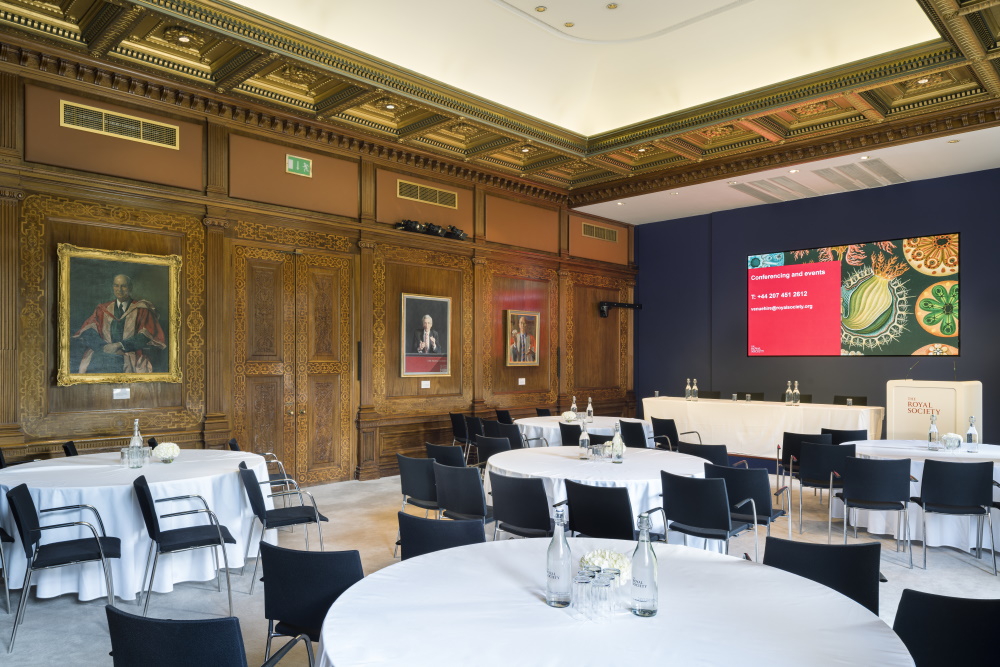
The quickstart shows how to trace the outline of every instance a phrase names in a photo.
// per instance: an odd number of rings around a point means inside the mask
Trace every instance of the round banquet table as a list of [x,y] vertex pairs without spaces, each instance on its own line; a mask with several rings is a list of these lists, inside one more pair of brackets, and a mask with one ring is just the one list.
[[[626,448],[623,464],[615,464],[607,461],[595,462],[579,459],[579,449],[575,447],[527,448],[511,450],[493,456],[487,461],[485,479],[486,491],[490,491],[489,472],[515,477],[537,477],[543,480],[550,507],[566,499],[565,483],[567,479],[593,486],[615,486],[628,488],[634,515],[662,505],[661,470],[680,475],[703,477],[706,460],[699,457],[655,449]],[[651,515],[654,531],[662,532],[662,512]],[[680,539],[675,533],[670,537]]]
[[[879,665],[883,667],[914,665],[904,645],[882,620],[854,601],[818,583],[761,564],[677,545],[653,544],[658,559],[659,613],[652,618],[641,618],[619,610],[607,624],[581,619],[572,608],[549,608],[544,601],[547,538],[491,541],[439,551],[390,565],[353,585],[331,606],[322,628],[320,665],[405,665],[412,667],[470,664],[505,667],[511,664],[593,666],[619,665],[640,655],[642,663],[670,665]],[[631,555],[635,542],[571,537],[570,544],[575,559],[598,547]],[[427,632],[430,625],[446,632]]]
[[[10,588],[22,586],[26,563],[5,492],[23,483],[27,484],[37,509],[86,504],[96,507],[109,536],[121,538],[122,558],[109,560],[116,597],[132,601],[140,590],[150,543],[131,482],[142,474],[148,480],[154,499],[196,494],[203,497],[222,525],[227,526],[238,544],[226,547],[230,568],[240,568],[253,515],[236,469],[243,460],[262,482],[268,478],[266,464],[262,456],[247,452],[184,449],[170,465],[154,460],[139,470],[121,467],[118,452],[85,455],[40,461],[13,466],[0,471],[0,523],[15,539],[15,545],[7,545]],[[107,595],[99,562],[34,572],[32,582],[40,599],[74,592],[82,602]],[[209,581],[217,575],[211,548],[169,554],[158,562],[153,591],[170,592],[174,583],[185,581]],[[42,525],[75,521],[89,521],[99,530],[93,513],[83,509],[41,515]],[[43,543],[93,536],[85,527],[43,531]],[[163,529],[198,525],[207,521],[205,514],[159,520]],[[196,499],[157,504],[158,514],[204,508]]]
[[[515,423],[519,426],[526,439],[544,437],[550,447],[562,446],[559,424],[563,419],[559,416],[550,416],[548,417],[535,417],[516,419]],[[639,422],[643,424],[647,439],[653,436],[651,423],[637,419],[601,416],[595,416],[592,422],[587,423],[588,434],[613,435],[614,425],[621,421]],[[648,446],[653,448],[653,440],[647,440]],[[569,424],[579,424],[579,422],[562,422]]]
[[[855,444],[857,456],[887,459],[911,459],[911,475],[919,481],[911,483],[911,497],[919,497],[923,475],[924,461],[928,459],[966,463],[990,461],[994,464],[994,480],[1000,481],[1000,445],[980,444],[978,453],[969,453],[964,450],[965,445],[954,451],[930,451],[925,440],[863,440],[844,444]],[[968,551],[975,547],[977,522],[969,517],[953,516],[932,513],[927,516],[927,545],[932,547],[949,546]],[[859,528],[866,528],[870,533],[897,537],[897,513],[866,510],[859,510],[856,522]],[[909,507],[910,539],[924,541],[920,506],[911,503]],[[989,522],[984,520],[983,535],[983,547],[989,548]],[[833,516],[843,518],[843,504],[836,500],[833,506]],[[994,521],[994,536],[1000,546],[1000,521]],[[1000,500],[1000,488],[994,487],[994,500]]]

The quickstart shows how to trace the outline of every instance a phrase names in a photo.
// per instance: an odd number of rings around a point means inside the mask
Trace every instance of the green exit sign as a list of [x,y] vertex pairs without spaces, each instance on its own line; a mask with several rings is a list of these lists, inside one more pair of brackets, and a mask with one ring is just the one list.
[[286,155],[286,172],[292,174],[308,177],[312,177],[312,160],[287,154]]

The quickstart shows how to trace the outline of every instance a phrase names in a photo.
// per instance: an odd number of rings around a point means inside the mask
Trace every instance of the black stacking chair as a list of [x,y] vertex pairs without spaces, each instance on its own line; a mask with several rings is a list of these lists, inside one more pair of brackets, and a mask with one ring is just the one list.
[[[228,528],[220,524],[215,514],[211,511],[203,497],[199,495],[187,495],[154,500],[145,476],[140,476],[132,482],[136,496],[151,543],[144,573],[143,584],[146,580],[145,573],[150,571],[150,560],[152,564],[143,612],[143,616],[147,615],[159,555],[191,550],[201,548],[212,548],[218,571],[218,556],[214,549],[221,548],[224,562],[229,606],[229,615],[232,616],[232,599],[228,559],[225,544],[237,544]],[[200,513],[207,514],[208,524],[165,530],[161,530],[158,519],[163,519],[191,515]],[[155,503],[162,502],[175,502],[183,500],[199,500],[203,508],[170,513],[157,517]]]
[[478,469],[466,467],[464,468],[448,466],[436,462],[433,464],[439,505],[444,517],[451,519],[476,519],[484,524],[494,521],[493,508],[487,505],[482,481]]
[[553,522],[549,515],[549,504],[542,479],[530,477],[509,477],[490,470],[491,491],[496,522],[493,540],[496,542],[498,530],[522,537],[551,537],[553,530]]
[[671,450],[676,450],[677,443],[680,442],[680,435],[684,435],[693,434],[697,436],[698,444],[702,443],[700,433],[696,431],[690,431],[678,433],[674,419],[662,419],[654,417],[650,417],[653,431],[653,439],[657,448]]
[[559,426],[561,439],[561,444],[564,446],[579,446],[579,440],[582,433],[582,427],[577,424],[570,424],[559,422]]
[[545,438],[536,438],[526,439],[520,429],[518,425],[499,424],[498,429],[499,437],[504,437],[508,439],[512,449],[528,447],[530,442],[539,441],[543,442],[545,446],[549,445]]
[[[726,445],[704,445],[688,443],[682,441],[677,443],[677,452],[702,458],[717,466],[729,466],[729,458]],[[738,461],[736,465],[742,464],[745,467],[749,468],[747,460]]]
[[536,408],[536,416],[541,417],[547,417],[552,416],[551,410],[548,408]]
[[[108,603],[114,605],[113,578],[107,559],[121,557],[121,543],[119,538],[107,536],[99,512],[92,505],[73,505],[37,510],[26,484],[20,484],[7,492],[7,498],[26,558],[26,569],[19,606],[15,615],[8,653],[13,651],[17,630],[24,618],[33,571],[96,561],[100,561],[103,567]],[[70,521],[44,526],[40,525],[40,514],[86,510],[93,512],[98,528],[86,521]],[[41,544],[42,531],[75,527],[85,527],[93,534],[89,537]],[[8,572],[5,566],[4,577],[6,583]]]
[[494,420],[483,420],[483,434],[487,437],[499,437],[499,429],[501,422]]
[[457,467],[466,467],[466,460],[463,448],[459,446],[437,445],[429,443],[425,443],[425,448],[428,460],[431,459],[445,465]]
[[236,438],[231,438],[228,443],[228,447],[230,451],[242,451],[240,446]]
[[[780,478],[778,482],[780,487],[786,484],[784,479],[786,475],[791,478],[797,479],[798,460],[800,455],[802,442],[809,442],[821,444],[832,444],[832,436],[820,434],[807,434],[784,432],[781,445],[777,446],[776,471]],[[791,480],[787,483],[791,487]]]
[[449,548],[485,542],[485,535],[482,521],[474,519],[447,521],[438,521],[419,517],[400,512],[398,513],[399,533],[401,537],[401,561],[428,553]]
[[[121,611],[110,606],[105,606],[112,649],[113,665],[117,667],[176,667],[180,665],[210,665],[214,667],[248,667],[239,619],[235,617],[213,619],[179,620],[146,618]],[[314,657],[308,637],[301,635],[287,644],[261,667],[271,667],[284,658],[300,640],[307,646],[309,667],[314,664]]]
[[268,621],[268,635],[264,659],[270,659],[272,639],[276,637],[294,638],[304,634],[313,642],[319,642],[322,624],[331,606],[344,591],[364,577],[360,556],[357,550],[325,552],[313,552],[288,549],[262,542],[260,552],[264,586],[264,616]]
[[[771,524],[777,519],[786,515],[785,510],[773,507],[772,496],[776,497],[789,492],[787,485],[772,494],[768,472],[763,468],[739,468],[705,463],[705,478],[723,478],[726,483],[727,495],[732,499],[753,498],[751,508],[745,506],[737,508],[731,505],[730,512],[733,522],[750,522],[766,526],[767,535],[770,535]],[[790,512],[788,515],[788,535],[790,540],[792,535]],[[757,513],[752,513],[746,510],[753,508]]]
[[[317,528],[321,551],[324,551],[321,522],[329,520],[319,512],[315,499],[310,493],[301,491],[296,481],[289,478],[286,482],[294,485],[294,490],[280,492],[270,496],[297,496],[300,502],[298,506],[289,506],[267,510],[260,484],[271,484],[270,480],[259,482],[255,474],[241,461],[238,471],[252,510],[257,520],[261,525],[261,533],[258,543],[258,551],[252,576],[249,594],[252,594],[256,579],[257,566],[260,561],[260,550],[265,530],[298,525],[304,526],[306,550],[309,550],[308,524],[315,524]],[[256,524],[252,522],[246,545],[244,564],[247,560]],[[311,501],[311,506],[305,504],[303,495],[307,495]]]
[[627,487],[601,487],[584,484],[567,479],[565,483],[567,500],[556,505],[568,504],[568,529],[579,534],[595,538],[634,540],[636,533],[633,522],[634,516]]
[[0,567],[4,580],[4,589],[6,605],[6,610],[9,615],[11,609],[9,594],[9,571],[7,565],[5,556],[6,544],[13,543],[13,538],[0,527]]
[[838,445],[848,442],[868,440],[869,438],[867,429],[851,430],[839,430],[835,429],[821,428],[821,434],[827,435],[831,435],[831,444]]
[[699,397],[706,399],[721,399],[721,391],[705,390],[699,390]]
[[851,399],[854,406],[867,406],[867,396],[836,395],[833,396],[833,404],[838,405],[846,405],[848,399]]
[[7,463],[4,456],[2,447],[1,449],[0,447],[0,469],[3,469],[7,467]]
[[[271,452],[266,452],[262,454],[268,467],[273,466],[277,466],[277,472],[269,472],[269,478],[272,482],[272,486],[282,486],[286,491],[290,488],[288,484],[280,483],[284,479],[289,479],[282,462],[278,459],[277,455]],[[228,443],[229,450],[237,452],[243,451],[238,443],[237,438],[231,438]],[[150,438],[150,445],[155,447],[155,438]]]
[[478,438],[477,451],[479,459],[477,466],[482,467],[485,471],[485,465],[491,456],[506,451],[510,451],[511,447],[508,439],[503,437],[484,437]]
[[[750,529],[752,524],[745,521],[733,521],[730,508],[748,510],[751,517],[759,515],[753,497],[729,500],[725,479],[719,478],[702,479],[677,475],[661,470],[661,480],[663,491],[664,524],[671,530],[682,533],[686,545],[688,536],[723,541],[728,555],[730,539]],[[755,540],[755,561],[758,557],[757,522],[752,522]]]
[[[836,493],[836,497],[842,500],[845,506],[845,516],[843,530],[843,542],[847,543],[847,519],[852,508],[856,512],[860,509],[897,512],[897,552],[899,548],[900,535],[906,541],[909,553],[909,566],[912,570],[912,545],[909,533],[908,508],[910,493],[910,483],[913,479],[910,474],[910,459],[873,459],[848,457],[844,463],[842,491]],[[857,537],[857,517],[855,523],[855,537]],[[828,512],[832,518],[832,502]],[[828,544],[830,541],[830,529],[828,525]]]
[[78,456],[79,454],[74,442],[75,441],[68,441],[62,445],[62,447],[65,456],[69,457],[74,456]]
[[457,444],[465,447],[468,443],[468,437],[466,427],[465,415],[460,413],[449,413],[453,432],[453,446]]
[[471,448],[476,446],[476,441],[477,437],[485,435],[483,419],[477,417],[465,416],[467,438],[465,450],[465,459],[467,464]]
[[[739,400],[745,400],[746,395],[749,394],[751,401],[765,401],[765,392],[738,392],[737,395]],[[784,400],[784,397],[781,398]]]
[[497,421],[504,424],[514,424],[514,421],[511,415],[509,410],[496,409]]
[[641,448],[648,448],[650,438],[646,436],[644,424],[642,422],[634,421],[619,420],[620,429],[623,440],[626,447]]
[[826,545],[804,542],[795,542],[767,536],[763,564],[775,567],[822,584],[856,601],[877,615],[879,611],[879,587],[880,543],[841,545]]
[[[833,497],[834,489],[841,489],[843,485],[843,477],[847,458],[856,455],[855,445],[837,445],[802,442],[799,461],[799,533],[803,532],[802,506],[803,487],[819,489],[821,505],[823,489],[829,489],[830,494],[828,501]],[[828,520],[828,543],[830,539],[831,524]]]
[[603,444],[609,442],[613,439],[613,435],[605,435],[599,434],[589,433],[589,438],[591,442],[591,445]]
[[914,660],[916,667],[941,667],[947,665],[967,665],[988,664],[996,659],[996,645],[995,636],[997,620],[1000,616],[1000,599],[971,599],[951,597],[904,588],[894,619],[893,630],[901,639]]
[[912,497],[911,501],[921,506],[924,538],[923,552],[924,570],[927,566],[926,517],[928,513],[975,517],[977,521],[977,556],[982,559],[983,520],[988,518],[993,566],[993,574],[997,576],[996,554],[993,533],[991,506],[993,502],[993,463],[988,461],[976,463],[950,462],[929,459],[924,462],[920,496]]
[[[434,458],[411,458],[397,453],[397,460],[400,473],[400,481],[403,498],[400,511],[405,512],[405,508],[409,503],[425,510],[425,518],[431,510],[439,512],[434,474],[433,469]],[[464,466],[464,458],[461,452],[461,448],[456,446],[444,446],[444,448],[455,451],[459,462]],[[400,543],[400,537],[397,533],[396,543],[393,556],[396,557]],[[440,446],[427,443],[427,447],[440,447]]]

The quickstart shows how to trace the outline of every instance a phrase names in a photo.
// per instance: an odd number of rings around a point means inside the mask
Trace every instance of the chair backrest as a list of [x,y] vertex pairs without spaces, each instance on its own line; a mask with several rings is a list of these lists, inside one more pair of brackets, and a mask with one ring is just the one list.
[[800,433],[784,432],[783,435],[781,449],[781,462],[787,469],[792,456],[800,457],[802,442],[810,442],[822,444],[832,444],[832,437],[828,434],[804,434]]
[[582,427],[577,424],[570,424],[559,422],[559,427],[562,446],[579,446],[579,439],[582,433]]
[[751,401],[765,401],[765,392],[737,392],[737,396],[739,400],[744,400],[747,394],[749,394]]
[[245,462],[241,462],[238,468],[238,473],[253,512],[262,523],[266,523],[266,515],[267,509],[262,491],[255,473],[247,468]]
[[467,433],[465,419],[465,415],[460,413],[448,413],[451,421],[454,439],[463,440],[467,437]]
[[833,404],[838,405],[846,405],[847,400],[851,398],[853,406],[867,406],[867,396],[836,395],[833,395]]
[[499,437],[501,422],[492,420],[483,420],[483,434],[487,437]]
[[613,435],[604,435],[600,434],[590,433],[589,436],[592,445],[597,444],[601,444],[609,442],[613,439]]
[[699,457],[719,466],[729,466],[729,459],[726,445],[703,445],[678,441],[675,445],[677,452]]
[[821,428],[821,434],[830,435],[832,440],[831,444],[838,445],[842,444],[846,442],[868,440],[869,438],[867,429],[851,430],[844,430]]
[[752,512],[751,506],[747,505],[737,509],[732,507],[733,503],[738,503],[747,498],[753,499],[757,514],[761,516],[770,516],[772,511],[772,496],[768,472],[766,468],[747,468],[722,466],[710,463],[704,465],[706,478],[712,479],[719,478],[725,480],[727,494],[730,500],[730,512],[749,516]]
[[73,456],[78,456],[78,451],[75,445],[74,441],[68,441],[61,446],[64,452],[64,455],[68,457]]
[[449,445],[438,445],[429,443],[425,443],[427,457],[444,465],[459,467],[466,467],[466,462],[462,447]]
[[138,664],[147,667],[173,667],[177,665],[211,665],[215,667],[246,667],[247,663],[239,621],[236,617],[211,618],[192,620],[180,620],[148,618],[124,612],[110,605],[105,605],[112,650],[113,664],[117,667],[133,667]]
[[447,466],[436,462],[433,464],[437,491],[438,504],[441,509],[460,514],[480,516],[485,518],[487,512],[485,493],[479,472],[476,468]]
[[993,463],[988,461],[975,463],[952,462],[929,459],[925,461],[921,481],[921,497],[926,505],[941,505],[961,507],[986,507],[988,512],[992,502]]
[[236,438],[231,438],[228,443],[229,450],[234,451],[242,451],[240,446]]
[[762,564],[787,571],[827,586],[856,601],[877,615],[879,606],[879,591],[880,543],[834,545],[793,541],[767,536]]
[[916,667],[937,667],[941,665],[963,665],[986,664],[995,660],[996,646],[995,636],[996,622],[1000,615],[1000,599],[971,599],[951,597],[908,589],[904,589],[895,616],[893,628],[914,659]]
[[158,541],[160,532],[155,507],[155,501],[151,494],[145,475],[141,475],[133,481],[133,485],[136,496],[149,537],[154,541]]
[[552,416],[551,410],[548,408],[540,408],[536,407],[536,416],[541,417],[547,417]]
[[483,420],[478,417],[465,416],[467,438],[473,441],[478,436],[485,435]]
[[672,448],[676,447],[679,440],[679,436],[675,421],[672,419],[662,419],[654,417],[650,417],[654,439],[667,437],[667,442],[662,442],[659,444],[667,444]]
[[398,512],[401,554],[401,561],[428,553],[449,548],[485,542],[485,534],[482,522],[475,520],[439,520],[429,519]]
[[548,501],[543,480],[538,477],[513,477],[502,475],[494,471],[490,471],[491,488],[495,521],[523,528],[547,531],[551,530],[551,522],[548,509]]
[[[825,486],[829,484],[831,471],[836,471],[842,478],[845,474],[847,457],[855,457],[856,449],[855,444],[843,445],[821,444],[806,441],[801,444],[801,453],[797,468],[800,480],[812,484]],[[835,484],[839,481],[835,478]]]
[[[26,484],[23,483],[7,491],[7,498],[26,557],[30,560],[33,556],[35,545],[40,541],[41,533],[37,509]],[[3,574],[6,580],[8,574],[5,570]]]
[[504,437],[484,437],[477,438],[477,452],[479,463],[483,463],[489,460],[490,456],[506,451],[510,451],[511,447],[508,439]]
[[568,503],[569,529],[590,537],[600,538],[634,540],[634,527],[631,501],[626,487],[599,487],[584,484],[566,479],[565,484]]
[[[425,501],[435,502],[437,498],[433,467],[434,459],[409,457],[397,453],[397,461],[400,473],[401,492],[405,496]],[[461,447],[451,447],[461,454]]]
[[0,469],[3,469],[7,467],[7,465],[3,451],[1,447],[0,450]]
[[721,391],[705,390],[699,390],[699,397],[707,399],[717,399],[721,398]]
[[843,489],[843,496],[848,500],[878,502],[897,502],[908,503],[910,496],[910,459],[875,459],[848,457],[845,462]]
[[263,571],[264,593],[264,615],[266,619],[277,621],[318,634],[324,619],[332,605],[344,591],[364,577],[360,555],[358,550],[334,551],[306,551],[283,548],[262,541],[260,554]]
[[150,448],[154,448],[158,446],[159,443],[155,437],[152,437],[148,438],[147,443]]
[[515,424],[498,424],[498,437],[507,438],[512,449],[524,448],[524,441],[519,427]]
[[[666,516],[666,520],[697,527],[730,531],[732,526],[729,499],[725,480],[721,478],[696,478],[677,475],[661,470],[661,480],[663,495],[663,508]],[[749,513],[749,506],[745,508]]]
[[[800,403],[813,403],[813,394],[800,394]],[[784,395],[780,396],[780,401],[784,401]]]
[[497,421],[501,423],[508,424],[513,424],[514,422],[509,410],[497,409],[496,410]]
[[624,444],[628,447],[641,448],[648,448],[649,444],[647,438],[643,422],[619,420],[619,423]]

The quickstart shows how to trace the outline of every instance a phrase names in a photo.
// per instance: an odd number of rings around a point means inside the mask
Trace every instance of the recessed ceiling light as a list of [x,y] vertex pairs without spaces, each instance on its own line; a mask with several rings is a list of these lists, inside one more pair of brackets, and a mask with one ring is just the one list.
[[729,181],[728,184],[730,185],[734,185],[739,184],[739,181]]
[[956,139],[955,139],[953,140],[949,140],[947,143],[953,144],[958,143],[961,141]]
[[793,169],[789,170],[789,173],[797,173],[801,170],[797,169]]
[[618,8],[618,4],[616,3],[609,3],[606,5],[607,9],[612,10]]
[[563,24],[565,25],[564,26],[568,28],[574,27],[575,23],[571,22],[567,22]]
[[535,11],[540,13],[546,11],[547,7],[545,6],[536,6],[535,9]]
[[669,193],[672,195],[679,195],[680,193],[676,191]]
[[925,84],[929,82],[929,78],[925,77],[923,77],[917,80],[918,85],[919,84]]
[[623,206],[624,204],[624,202],[617,202],[618,207],[619,206]]
[[860,160],[868,160],[870,156],[865,155],[860,157]]
[[644,153],[642,152],[646,152],[647,149],[645,148],[639,148],[637,152]]
[[188,43],[191,41],[191,37],[183,34],[177,37],[177,41],[183,43]]
[[385,105],[385,109],[390,110],[394,110],[396,107],[396,105],[391,103]]
[[523,153],[527,153],[530,152],[530,148],[526,147],[525,147],[521,149],[522,154]]

